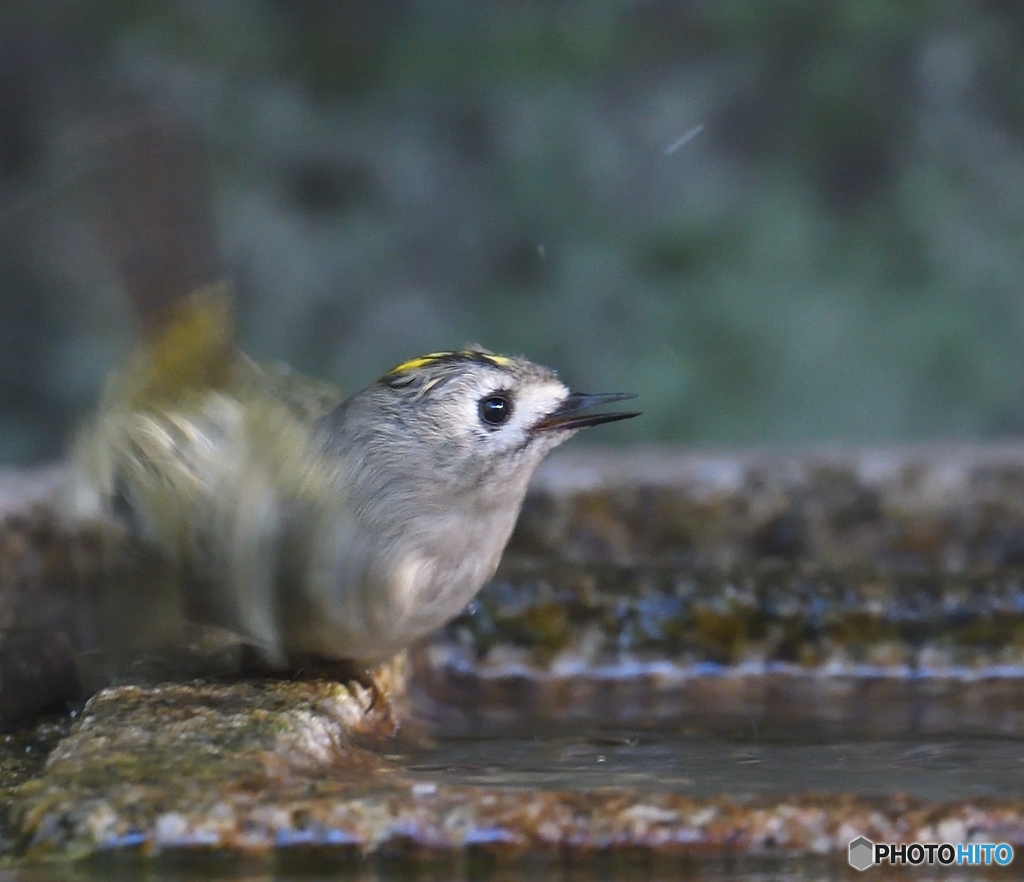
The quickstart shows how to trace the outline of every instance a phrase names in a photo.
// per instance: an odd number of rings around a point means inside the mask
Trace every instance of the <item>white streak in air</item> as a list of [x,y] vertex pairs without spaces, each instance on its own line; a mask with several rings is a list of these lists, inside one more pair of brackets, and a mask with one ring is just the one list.
[[679,138],[664,149],[664,156],[672,155],[703,131],[705,127],[704,122],[695,126],[686,132]]

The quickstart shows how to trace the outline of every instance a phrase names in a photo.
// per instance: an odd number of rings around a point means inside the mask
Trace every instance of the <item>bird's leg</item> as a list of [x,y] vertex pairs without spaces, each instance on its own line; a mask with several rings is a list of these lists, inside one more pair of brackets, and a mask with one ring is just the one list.
[[384,697],[370,670],[351,660],[330,659],[318,656],[309,656],[291,659],[284,667],[267,662],[256,647],[247,644],[242,647],[240,663],[240,674],[244,677],[274,677],[305,681],[316,680],[329,680],[345,684],[355,684],[368,692],[370,697],[364,713],[370,713],[382,702]]
[[370,670],[352,660],[341,660],[318,657],[310,657],[301,660],[301,666],[294,673],[295,679],[326,679],[347,684],[356,684],[369,692],[370,699],[365,712],[370,713],[382,698],[381,692]]

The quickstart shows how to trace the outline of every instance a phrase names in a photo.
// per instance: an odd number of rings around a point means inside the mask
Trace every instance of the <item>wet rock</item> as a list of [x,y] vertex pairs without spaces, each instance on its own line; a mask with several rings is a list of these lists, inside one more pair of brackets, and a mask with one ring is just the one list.
[[297,683],[267,681],[226,685],[202,683],[114,687],[100,692],[86,704],[73,728],[49,756],[40,776],[19,786],[15,794],[14,832],[28,849],[113,847],[149,842],[185,846],[231,844],[229,834],[244,842],[244,829],[229,833],[228,809],[236,803],[264,802],[275,793],[312,786],[328,770],[336,776],[372,779],[372,774],[389,771],[389,763],[380,755],[353,743],[358,736],[383,737],[394,733],[386,700],[372,704],[368,691],[328,681]]

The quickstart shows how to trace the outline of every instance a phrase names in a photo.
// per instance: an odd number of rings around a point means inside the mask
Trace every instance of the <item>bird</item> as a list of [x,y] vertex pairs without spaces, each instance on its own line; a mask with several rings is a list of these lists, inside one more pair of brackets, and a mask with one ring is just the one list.
[[430,353],[401,363],[349,398],[330,385],[277,366],[263,366],[234,350],[224,329],[230,307],[225,286],[215,285],[191,294],[158,343],[145,346],[126,370],[111,377],[96,415],[76,443],[67,507],[79,522],[103,521],[133,536],[173,568],[182,588],[182,615],[190,621],[227,628],[246,640],[270,666],[283,667],[311,659],[351,662],[367,668],[384,661],[456,616],[494,573],[518,517],[531,476],[546,455],[582,429],[631,418],[635,412],[593,412],[593,408],[634,397],[623,393],[573,393],[554,371],[519,356],[498,355],[480,347]]
[[636,396],[622,393],[586,394],[572,391],[553,370],[522,357],[496,354],[480,346],[433,352],[405,361],[350,397],[331,384],[251,359],[237,346],[233,317],[234,295],[212,251],[212,224],[198,188],[195,158],[174,122],[160,117],[116,128],[120,151],[104,184],[105,231],[145,332],[134,354],[108,378],[95,413],[76,435],[62,507],[68,519],[135,542],[141,574],[108,587],[107,637],[140,641],[186,622],[228,629],[273,669],[293,668],[313,660],[351,664],[361,671],[387,660],[457,615],[494,573],[520,512],[529,480],[546,455],[582,429],[631,418],[637,413],[594,409]]

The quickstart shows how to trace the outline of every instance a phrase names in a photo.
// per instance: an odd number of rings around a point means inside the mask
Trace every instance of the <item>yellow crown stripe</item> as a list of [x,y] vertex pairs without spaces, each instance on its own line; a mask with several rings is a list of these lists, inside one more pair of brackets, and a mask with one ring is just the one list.
[[402,373],[416,370],[426,365],[454,354],[451,352],[435,352],[408,360],[394,367],[389,373],[394,374]]
[[512,363],[512,359],[507,357],[488,353],[474,353],[474,355],[478,355],[500,367],[509,367]]
[[463,350],[459,351],[445,351],[431,353],[408,360],[394,367],[388,374],[393,375],[414,371],[437,361],[449,358],[461,358],[486,360],[500,367],[509,367],[512,363],[512,359],[502,356],[476,350]]

